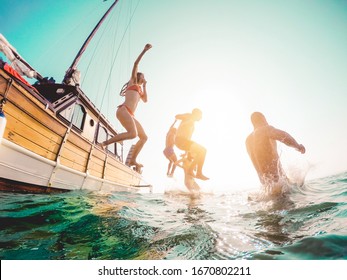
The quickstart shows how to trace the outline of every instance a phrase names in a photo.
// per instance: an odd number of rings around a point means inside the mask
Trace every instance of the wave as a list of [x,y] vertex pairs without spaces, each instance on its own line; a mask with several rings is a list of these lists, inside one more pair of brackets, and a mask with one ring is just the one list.
[[79,191],[55,195],[36,195],[0,193],[0,259],[346,259],[347,237],[346,220],[347,216],[346,187],[346,173],[337,176],[310,181],[301,186],[293,186],[287,194],[276,199],[257,201],[248,201],[248,191],[241,191],[225,194],[203,194],[195,199],[190,196],[173,193],[165,194],[133,194],[129,193],[97,194]]
[[295,259],[310,260],[318,260],[322,259],[326,260],[330,259],[337,260],[347,260],[347,236],[343,235],[325,234],[327,235],[308,237],[304,238],[296,242],[291,245],[274,248],[270,250],[266,250],[261,253],[257,253],[253,255],[252,259],[291,260]]

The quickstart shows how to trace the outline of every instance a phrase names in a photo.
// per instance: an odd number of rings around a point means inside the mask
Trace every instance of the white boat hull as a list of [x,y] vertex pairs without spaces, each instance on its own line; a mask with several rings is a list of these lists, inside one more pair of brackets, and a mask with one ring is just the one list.
[[49,160],[23,148],[3,138],[0,145],[0,178],[32,185],[55,189],[68,190],[79,190],[102,191],[110,192],[115,191],[120,191],[147,192],[151,190],[150,186],[143,188],[136,186],[128,186],[122,185],[103,179],[98,178],[88,174],[80,172],[59,164],[59,162]]

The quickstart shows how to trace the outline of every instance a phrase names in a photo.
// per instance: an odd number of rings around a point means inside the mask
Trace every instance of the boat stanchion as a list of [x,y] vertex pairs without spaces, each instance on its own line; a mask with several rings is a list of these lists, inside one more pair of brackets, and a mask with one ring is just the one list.
[[2,99],[0,102],[0,143],[3,137],[7,122],[6,117],[3,111],[3,106],[6,102],[6,99]]

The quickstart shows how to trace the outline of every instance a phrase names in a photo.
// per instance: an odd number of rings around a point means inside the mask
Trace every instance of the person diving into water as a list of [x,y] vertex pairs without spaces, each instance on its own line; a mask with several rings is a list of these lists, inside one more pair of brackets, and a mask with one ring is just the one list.
[[276,141],[280,141],[286,145],[294,148],[303,154],[306,152],[305,147],[297,142],[291,135],[286,132],[269,125],[264,115],[259,112],[254,112],[251,116],[251,121],[254,128],[253,132],[246,138],[246,145],[247,151],[257,173],[260,181],[263,186],[270,186],[272,196],[273,195],[281,194],[283,186],[280,182],[283,178],[288,181],[281,164],[277,150],[277,145]]
[[169,131],[167,132],[166,139],[166,146],[164,150],[163,149],[163,153],[165,156],[169,161],[167,172],[167,176],[170,177],[172,177],[176,168],[177,157],[174,150],[174,145],[176,133],[177,129],[174,126],[177,120],[175,120],[173,124],[170,127]]
[[195,195],[199,193],[200,189],[199,185],[195,181],[193,176],[189,173],[190,167],[193,161],[193,159],[188,152],[182,154],[180,159],[178,160],[174,150],[175,140],[177,129],[175,128],[175,124],[178,120],[176,118],[174,122],[170,127],[169,131],[167,132],[166,139],[166,146],[163,152],[165,156],[169,161],[167,172],[167,177],[173,177],[176,166],[181,167],[184,171],[184,183],[187,188],[191,194]]
[[[204,163],[206,155],[206,148],[199,144],[191,140],[192,135],[194,131],[194,125],[196,121],[200,121],[202,117],[202,111],[196,108],[191,113],[181,114],[176,115],[175,119],[181,121],[177,129],[175,140],[176,147],[190,154],[193,159],[188,168],[186,165],[185,172],[191,176],[198,179],[204,180],[208,180],[209,178],[202,174],[202,170]],[[196,174],[193,173],[196,168]]]
[[126,132],[120,133],[101,143],[101,146],[104,150],[107,145],[116,142],[120,142],[124,140],[135,139],[138,135],[139,141],[135,144],[129,166],[135,166],[136,170],[141,170],[142,164],[137,163],[137,157],[147,140],[147,136],[140,122],[136,119],[134,114],[136,110],[139,101],[147,102],[147,93],[146,86],[147,82],[145,79],[144,74],[138,71],[138,65],[143,56],[148,50],[152,48],[152,45],[146,44],[144,48],[134,63],[130,80],[122,88],[120,95],[125,97],[123,104],[119,105],[116,112],[116,116],[122,125],[126,130]]

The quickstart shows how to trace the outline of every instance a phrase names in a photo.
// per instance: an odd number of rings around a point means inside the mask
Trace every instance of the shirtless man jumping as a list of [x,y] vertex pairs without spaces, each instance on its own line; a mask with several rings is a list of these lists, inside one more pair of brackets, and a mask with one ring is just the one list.
[[[190,113],[176,115],[176,119],[181,121],[176,133],[175,144],[178,148],[189,153],[193,158],[193,160],[188,171],[187,169],[188,174],[198,179],[204,180],[208,180],[209,178],[202,174],[202,169],[204,164],[206,153],[206,148],[199,144],[191,140],[192,135],[194,131],[194,122],[202,119],[202,111],[196,108]],[[195,167],[197,170],[195,175],[194,173]]]
[[259,112],[254,112],[251,116],[251,120],[254,127],[253,132],[246,138],[246,145],[247,151],[258,174],[260,181],[263,185],[276,184],[280,179],[285,177],[279,158],[276,141],[280,141],[286,145],[294,148],[303,154],[305,153],[305,148],[302,144],[298,144],[294,138],[286,132],[275,128],[269,125],[264,115]]

